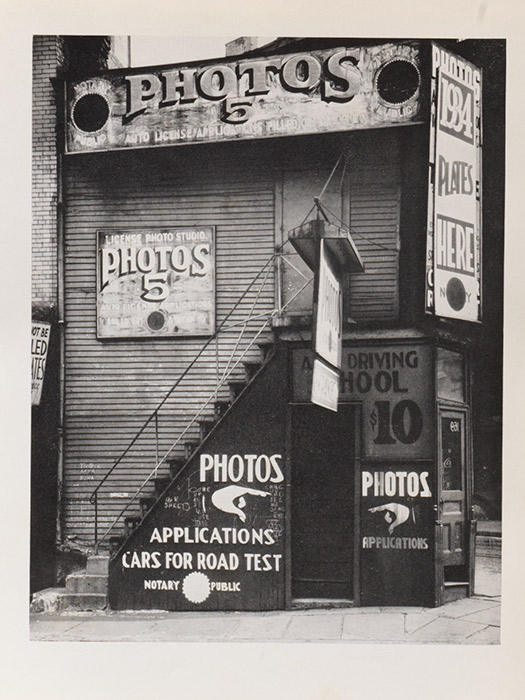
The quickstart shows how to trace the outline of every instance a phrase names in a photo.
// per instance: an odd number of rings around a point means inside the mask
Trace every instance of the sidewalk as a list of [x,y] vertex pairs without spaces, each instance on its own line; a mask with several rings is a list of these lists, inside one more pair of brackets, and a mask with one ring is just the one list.
[[35,641],[117,641],[144,642],[160,641],[201,642],[315,642],[439,644],[443,643],[466,644],[498,644],[500,632],[501,591],[501,562],[499,558],[478,556],[476,564],[476,593],[474,597],[453,602],[438,608],[349,608],[246,613],[232,612],[208,612],[172,613],[157,611],[130,612],[64,613],[58,615],[32,614],[30,624],[30,640]]

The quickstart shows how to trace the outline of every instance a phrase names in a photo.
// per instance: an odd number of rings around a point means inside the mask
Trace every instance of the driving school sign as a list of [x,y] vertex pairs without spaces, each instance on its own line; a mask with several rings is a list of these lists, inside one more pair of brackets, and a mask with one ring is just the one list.
[[333,49],[202,64],[175,65],[160,69],[118,71],[66,84],[66,153],[164,146],[201,142],[211,142],[380,127],[411,122],[417,118],[420,108],[419,48],[415,45],[390,43],[377,46]]
[[[359,401],[362,405],[363,431],[363,453],[366,457],[384,459],[428,458],[432,456],[433,413],[431,393],[427,388],[432,385],[432,359],[430,347],[417,344],[344,347],[342,355],[342,369],[339,381],[339,400],[343,402]],[[314,367],[314,355],[310,349],[294,349],[292,353],[293,361],[293,400],[299,402],[309,401]]]
[[99,231],[97,235],[97,337],[101,338],[211,335],[215,327],[214,274],[215,270],[214,247],[214,227],[176,227],[169,229],[141,230],[134,229],[124,230]]

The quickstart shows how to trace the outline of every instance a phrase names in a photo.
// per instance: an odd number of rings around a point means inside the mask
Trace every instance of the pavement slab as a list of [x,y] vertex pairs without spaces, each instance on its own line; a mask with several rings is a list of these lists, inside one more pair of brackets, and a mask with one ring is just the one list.
[[456,643],[461,642],[485,627],[484,625],[464,620],[442,617],[438,617],[427,625],[416,630],[407,637],[407,641],[414,643],[418,642],[429,643]]
[[140,634],[136,641],[223,641],[239,625],[240,617],[231,617],[217,614],[213,617],[187,619],[183,617],[179,617],[156,621]]
[[292,639],[297,641],[340,640],[342,631],[343,619],[343,615],[339,612],[327,612],[323,615],[312,615],[304,614],[300,617],[296,617],[292,618],[289,625],[285,631],[283,637],[285,639]]
[[154,624],[150,621],[143,621],[131,620],[123,621],[102,619],[83,621],[69,630],[64,631],[59,637],[57,641],[121,641],[132,640]]
[[59,636],[82,624],[82,620],[51,620],[45,619],[41,620],[37,619],[31,619],[30,636],[31,641],[40,641]]
[[393,606],[389,607],[381,607],[380,610],[383,613],[400,613],[409,614],[420,613],[427,609],[422,607],[400,606]]
[[250,616],[240,620],[239,624],[230,632],[229,639],[242,640],[276,640],[281,638],[293,618],[287,615],[282,615],[276,618],[264,616]]
[[471,613],[476,613],[500,605],[492,600],[490,600],[479,598],[466,598],[446,604],[438,609],[440,616],[455,618],[465,617],[467,615]]
[[493,626],[499,627],[501,623],[501,610],[500,605],[496,605],[496,606],[480,611],[469,614],[461,618],[470,621]]
[[474,633],[463,641],[464,644],[480,644],[493,645],[500,644],[500,627],[488,626]]
[[413,614],[411,613],[405,615],[405,630],[408,635],[421,628],[438,619],[439,615],[437,612],[433,613],[429,611]]
[[132,611],[64,612],[59,614],[37,613],[30,615],[30,638],[35,641],[182,641],[251,642],[278,641],[282,642],[411,643],[499,644],[500,599],[470,598],[450,603],[438,608],[404,607],[345,608],[254,612],[194,612]]
[[381,641],[390,641],[395,642],[404,641],[405,635],[404,615],[401,613],[384,613],[377,616],[345,616],[342,636],[344,640]]

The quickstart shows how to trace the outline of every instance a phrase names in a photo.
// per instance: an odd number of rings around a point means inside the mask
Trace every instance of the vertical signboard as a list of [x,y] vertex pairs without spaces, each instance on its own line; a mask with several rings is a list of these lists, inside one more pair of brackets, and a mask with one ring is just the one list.
[[148,230],[115,230],[98,232],[97,305],[97,337],[103,338],[211,335],[215,329],[215,277],[214,228],[209,226]]
[[49,345],[51,327],[50,323],[32,321],[31,349],[31,403],[36,406],[40,405]]
[[320,239],[320,248],[318,278],[314,330],[314,352],[335,368],[341,369],[342,337],[342,288],[341,281],[336,274],[329,258],[324,239]]
[[342,352],[342,285],[341,280],[330,260],[330,255],[322,237],[319,243],[319,264],[316,274],[316,293],[314,309],[314,351],[317,356],[313,365],[313,371],[311,397],[311,402],[333,411],[337,411],[339,388],[339,372],[341,368]]
[[481,211],[480,204],[481,180],[481,71],[472,65],[433,44],[433,108],[431,118],[431,139],[429,205],[427,240],[427,271],[426,310],[445,317],[474,321],[481,321]]

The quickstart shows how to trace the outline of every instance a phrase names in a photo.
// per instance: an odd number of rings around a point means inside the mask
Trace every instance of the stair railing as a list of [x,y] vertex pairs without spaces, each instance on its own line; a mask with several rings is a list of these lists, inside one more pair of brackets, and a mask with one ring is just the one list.
[[[244,358],[271,323],[274,317],[285,310],[312,280],[308,279],[294,295],[283,306],[279,303],[280,308],[255,314],[256,307],[271,272],[274,261],[278,260],[278,275],[282,274],[281,258],[291,264],[282,253],[277,252],[271,256],[243,292],[213,335],[209,337],[152,413],[147,418],[128,445],[97,485],[89,498],[94,507],[94,540],[96,553],[101,544],[105,541],[126,512],[137,500],[149,482],[157,476],[158,469],[165,462],[202,415],[211,402],[217,399],[219,390],[223,387]],[[166,403],[180,384],[186,378],[210,345],[215,339],[216,365],[218,371],[218,334],[240,326],[240,332],[221,377],[217,371],[216,386],[204,403],[163,455],[159,457],[159,411]],[[99,507],[98,498],[100,489],[133,448],[153,421],[155,436],[155,466],[136,490],[99,539]],[[264,273],[264,277],[246,318],[232,322],[228,321]],[[239,347],[245,332],[250,324],[260,320],[262,325],[242,352],[240,357],[233,363],[233,358]],[[191,458],[191,454],[172,480],[176,479],[185,468]]]

